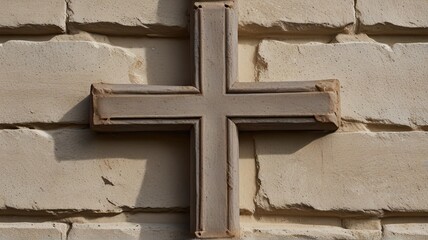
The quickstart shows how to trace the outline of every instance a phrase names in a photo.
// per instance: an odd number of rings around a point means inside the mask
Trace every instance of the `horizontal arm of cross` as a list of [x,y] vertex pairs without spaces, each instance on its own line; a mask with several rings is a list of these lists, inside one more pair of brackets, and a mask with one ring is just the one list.
[[[94,119],[101,122],[94,122],[94,126],[99,124],[106,125],[113,120],[134,119],[161,119],[198,118],[212,114],[232,118],[263,118],[312,117],[320,123],[324,122],[336,128],[339,120],[335,119],[339,110],[338,106],[337,81],[330,80],[312,82],[312,87],[307,83],[283,83],[279,86],[273,87],[278,83],[262,83],[246,84],[239,88],[239,86],[234,88],[235,93],[214,97],[206,97],[193,87],[181,87],[116,85],[104,84],[95,84],[92,90],[94,115]],[[298,89],[304,89],[306,92],[298,92]],[[245,93],[247,90],[254,93]],[[291,85],[288,89],[287,84]]]

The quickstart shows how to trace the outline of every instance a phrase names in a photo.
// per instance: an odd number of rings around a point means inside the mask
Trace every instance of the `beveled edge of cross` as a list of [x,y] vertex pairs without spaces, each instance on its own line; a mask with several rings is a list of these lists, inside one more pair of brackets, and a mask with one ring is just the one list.
[[[227,142],[228,148],[227,159],[228,171],[227,175],[228,195],[227,205],[228,217],[225,229],[221,231],[211,229],[204,222],[208,216],[201,216],[202,208],[207,207],[201,194],[202,190],[203,170],[201,164],[201,119],[193,117],[175,118],[148,118],[123,115],[111,117],[105,114],[101,114],[99,109],[106,105],[99,99],[108,98],[117,99],[130,96],[134,97],[152,95],[203,95],[200,72],[202,64],[200,60],[201,55],[199,29],[190,29],[194,33],[192,41],[194,57],[194,86],[163,86],[128,84],[108,84],[100,83],[91,85],[91,106],[90,125],[93,130],[103,132],[158,131],[190,131],[191,135],[191,226],[191,230],[197,238],[224,238],[239,237],[240,230],[239,226],[238,173],[238,129],[254,131],[265,130],[311,130],[334,131],[338,129],[340,123],[339,80],[280,82],[237,82],[237,19],[229,19],[236,17],[234,6],[235,1],[204,0],[192,3],[193,15],[193,21],[200,21],[200,12],[196,14],[201,6],[200,3],[221,3],[228,9],[227,14],[231,14],[226,22],[227,31],[231,36],[226,36],[226,53],[222,53],[227,58],[226,65],[230,66],[226,71],[226,94],[241,94],[290,93],[290,95],[307,94],[317,94],[328,97],[319,98],[322,103],[317,103],[325,107],[325,112],[307,113],[297,115],[287,114],[279,118],[228,118],[227,132]],[[121,106],[110,107],[110,109],[125,108]]]

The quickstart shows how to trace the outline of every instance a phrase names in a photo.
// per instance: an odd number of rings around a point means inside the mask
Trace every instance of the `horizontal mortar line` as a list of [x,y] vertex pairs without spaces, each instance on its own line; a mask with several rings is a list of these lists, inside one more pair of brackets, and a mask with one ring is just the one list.
[[186,214],[190,212],[190,208],[173,207],[169,208],[140,208],[122,207],[118,207],[115,209],[110,211],[92,210],[84,210],[62,209],[48,209],[44,210],[24,209],[8,208],[0,210],[0,218],[3,217],[49,217],[64,218],[84,216],[112,216],[122,214],[152,213],[179,213]]
[[[368,130],[363,132],[372,132],[376,133],[377,132],[413,132],[428,131],[428,126],[417,126],[413,127],[405,125],[396,124],[380,123],[366,123],[358,121],[348,120],[346,120],[342,119],[342,125],[344,124],[356,124],[364,127],[364,128]],[[345,132],[362,132],[360,131],[342,131]],[[343,128],[343,125],[339,129]]]
[[[286,42],[289,41],[293,41],[289,44],[295,45],[311,43],[315,42],[319,42],[325,44],[341,44],[341,43],[332,42],[338,34],[349,36],[355,36],[352,34],[339,33],[335,34],[315,35],[260,35],[250,35],[240,36],[238,40],[249,41],[253,41],[274,40]],[[424,35],[410,34],[397,34],[393,35],[383,34],[375,35],[377,34],[357,33],[360,34],[365,34],[374,41],[365,41],[359,40],[354,42],[369,43],[387,44],[386,43],[379,41],[374,38],[384,37],[394,41],[394,44],[428,43],[428,34]],[[418,38],[420,39],[401,41],[402,42],[393,40],[399,40],[403,38],[407,38],[410,37]],[[330,38],[330,39],[327,43],[321,39],[327,39]],[[343,44],[348,42],[343,42]]]
[[[103,21],[87,23],[82,23],[70,21],[66,21],[66,28],[68,33],[72,34],[76,32],[84,32],[97,35],[111,37],[147,38],[153,38],[168,39],[173,38],[184,39],[188,39],[190,36],[189,31],[187,27],[174,26],[162,25],[158,25],[165,31],[155,31],[151,32],[139,26],[132,26],[120,24],[116,24],[111,22],[103,22]],[[103,25],[107,26],[112,27],[122,28],[122,30],[112,31],[108,33],[101,31],[94,31],[99,25]],[[131,33],[132,28],[136,30],[136,33]]]
[[[291,40],[294,42],[291,44],[303,44],[315,42],[321,42],[325,44],[333,44],[331,41],[339,34],[342,34],[352,36],[351,34],[339,33],[337,34],[311,35],[302,34],[280,35],[247,35],[239,36],[239,40],[254,41],[271,40],[286,41]],[[421,40],[410,40],[405,41],[401,42],[400,41],[394,42],[395,44],[428,43],[428,39],[428,35],[406,34],[367,34],[370,39],[371,38],[376,42],[366,41],[357,41],[363,43],[374,43],[385,44],[385,43],[377,41],[374,38],[381,37],[387,37],[392,40],[401,38],[412,37],[421,38]],[[74,34],[55,34],[27,35],[14,35],[2,35],[3,38],[12,37],[6,41],[0,43],[1,44],[8,41],[17,41],[40,42],[52,42],[50,38],[67,35],[71,36]],[[166,37],[158,36],[150,36],[128,35],[110,35],[96,34],[107,37],[132,38],[168,39],[176,39],[178,40],[189,39],[189,36],[185,37],[179,36],[170,36]],[[87,42],[91,42],[107,44],[113,47],[121,47],[116,45],[98,41],[88,39]],[[332,38],[327,42],[320,41],[320,38]],[[69,41],[59,41],[62,42],[81,42],[81,40],[71,40]],[[422,40],[423,37],[427,38],[427,40]],[[299,43],[295,43],[296,40],[299,40]],[[87,33],[92,34],[91,31]],[[367,33],[358,33],[361,34],[365,34]],[[47,39],[41,39],[45,37]]]
[[[100,223],[95,221],[98,219],[109,218],[113,219],[119,215],[123,215],[127,218],[131,218],[139,215],[140,214],[143,216],[147,213],[116,213],[114,214],[92,214],[69,216],[62,217],[60,216],[12,216],[0,215],[0,223],[21,222],[43,223],[48,221],[52,222],[75,223],[82,223],[80,222],[72,222],[74,218],[80,218],[89,219],[83,223]],[[367,218],[355,217],[346,218],[334,217],[312,216],[304,216],[303,219],[310,221],[315,221],[319,219],[371,219],[371,220],[375,219],[383,221],[398,218],[402,221],[406,220],[409,222],[413,222],[415,218],[420,219],[420,217],[407,216],[403,217],[371,217]],[[250,223],[272,223],[268,221],[271,220],[275,221],[275,219],[288,218],[295,218],[295,216],[273,215],[259,215],[255,216],[249,215],[242,215],[241,213],[240,217],[254,217]],[[172,213],[171,212],[172,216],[177,215],[186,215],[186,213]],[[110,223],[116,221],[107,221],[101,223]],[[285,222],[284,225],[286,225],[293,222]],[[142,219],[141,223],[146,223]],[[421,219],[416,222],[421,223]],[[424,223],[428,223],[427,219]],[[301,223],[305,225],[309,223]],[[321,224],[324,225],[331,225],[329,224]],[[178,224],[184,224],[182,223],[175,223]]]
[[22,129],[39,130],[49,130],[70,129],[89,129],[90,127],[89,122],[88,124],[72,123],[47,123],[35,122],[33,123],[23,123],[5,124],[1,124],[0,122],[0,130],[18,130]]
[[253,215],[240,214],[243,216],[253,216],[257,218],[265,216],[278,217],[329,217],[346,218],[350,218],[373,217],[383,219],[381,218],[404,217],[428,217],[428,211],[422,211],[424,210],[416,211],[418,210],[410,211],[403,212],[391,210],[364,210],[360,211],[342,210],[334,210],[328,211],[308,209],[291,209],[277,210],[273,212],[261,209],[257,209]]

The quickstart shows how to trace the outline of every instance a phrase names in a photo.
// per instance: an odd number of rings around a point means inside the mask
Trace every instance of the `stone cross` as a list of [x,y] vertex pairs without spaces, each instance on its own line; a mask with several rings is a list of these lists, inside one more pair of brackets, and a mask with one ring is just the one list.
[[192,233],[198,238],[227,238],[239,236],[238,166],[238,130],[318,130],[335,131],[338,126],[338,82],[334,80],[299,82],[265,83],[237,83],[237,64],[238,27],[236,1],[224,1],[203,0],[192,3],[191,38],[193,60],[194,86],[166,86],[94,84],[91,89],[92,113],[91,127],[98,131],[191,131],[191,205]]

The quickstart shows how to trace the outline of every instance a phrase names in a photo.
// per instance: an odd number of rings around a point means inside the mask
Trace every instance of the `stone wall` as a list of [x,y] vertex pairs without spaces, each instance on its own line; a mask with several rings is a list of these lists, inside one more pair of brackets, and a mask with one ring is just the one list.
[[[50,239],[54,240],[111,239],[186,239],[189,220],[189,135],[185,133],[150,133],[96,134],[89,129],[88,115],[88,96],[91,83],[111,83],[185,85],[190,84],[187,0],[3,0],[0,9],[0,162],[0,239]],[[341,83],[342,124],[336,133],[326,135],[312,132],[241,132],[240,137],[240,194],[242,239],[428,239],[428,0],[376,0],[279,0],[273,1],[240,0],[239,81],[296,81],[338,79]]]

